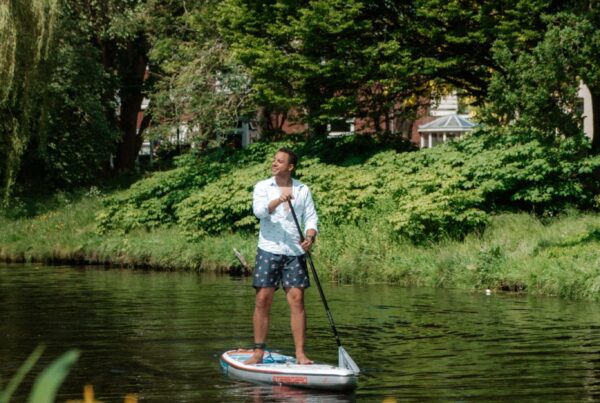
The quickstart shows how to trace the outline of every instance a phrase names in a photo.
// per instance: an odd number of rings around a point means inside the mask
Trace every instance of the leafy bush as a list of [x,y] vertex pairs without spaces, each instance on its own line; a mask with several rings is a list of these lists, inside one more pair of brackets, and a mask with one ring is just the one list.
[[[551,138],[513,127],[504,129],[482,130],[459,141],[413,153],[398,153],[392,150],[384,151],[378,146],[364,151],[352,144],[353,139],[294,145],[301,156],[297,177],[311,187],[321,221],[329,225],[352,224],[375,216],[386,220],[397,235],[419,242],[434,240],[444,237],[460,237],[487,224],[490,214],[502,210],[522,210],[545,214],[553,214],[569,207],[591,208],[598,190],[598,174],[600,170],[600,157],[588,157],[589,143],[583,137]],[[230,231],[256,230],[257,222],[251,211],[252,190],[255,182],[268,176],[268,162],[281,143],[264,144],[260,143],[241,151],[220,151],[198,157],[190,156],[180,160],[180,167],[168,172],[159,173],[134,185],[131,189],[108,200],[106,209],[99,215],[101,228],[127,230],[136,227],[152,227],[177,223],[194,237]]]
[[210,183],[195,192],[176,206],[177,218],[181,226],[194,236],[200,236],[232,230],[248,230],[256,227],[257,221],[252,212],[252,193],[254,184],[265,177],[265,172],[269,172],[263,163],[249,166],[248,168],[238,170],[235,174],[223,175],[220,179]]
[[520,210],[531,211],[541,214],[553,214],[570,206],[588,208],[592,206],[593,196],[597,189],[600,157],[587,157],[589,143],[583,138],[558,138],[550,139],[510,127],[504,130],[483,130],[464,139],[413,154],[402,155],[395,159],[395,169],[386,170],[386,193],[394,197],[397,203],[395,211],[390,214],[390,220],[397,232],[414,240],[436,239],[442,236],[461,236],[486,224],[490,213],[502,210]]
[[98,214],[99,228],[102,232],[117,229],[125,231],[140,227],[149,228],[171,224],[176,221],[173,214],[173,205],[186,198],[194,187],[203,185],[202,178],[197,176],[195,171],[189,167],[180,167],[169,171],[156,173],[150,177],[135,183],[130,189],[105,199],[105,209]]
[[171,170],[162,172],[156,172],[147,178],[136,183],[127,190],[105,199],[105,208],[98,215],[98,227],[101,232],[112,230],[118,230],[127,232],[135,228],[152,228],[164,225],[170,225],[178,222],[175,206],[188,198],[198,190],[226,175],[236,172],[242,167],[252,165],[258,161],[262,163],[273,153],[277,145],[263,143],[259,143],[248,149],[244,150],[217,149],[200,155],[189,154],[179,159],[177,163],[179,166]]
[[302,166],[297,173],[299,178],[310,186],[319,214],[321,219],[334,224],[339,224],[359,221],[364,214],[364,210],[373,208],[381,190],[377,185],[378,170],[362,165],[352,165],[347,167],[324,163],[315,158],[302,161]]

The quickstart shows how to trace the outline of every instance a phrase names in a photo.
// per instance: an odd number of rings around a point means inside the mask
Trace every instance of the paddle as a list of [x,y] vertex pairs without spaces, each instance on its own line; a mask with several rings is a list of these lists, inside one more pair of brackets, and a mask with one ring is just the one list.
[[[342,346],[334,321],[325,296],[320,283],[310,252],[307,251],[306,254],[315,283],[316,284],[322,301],[326,311],[329,323],[335,337],[338,348],[338,366],[344,368],[351,370],[355,374],[359,374],[360,370],[358,366]],[[290,199],[288,203],[302,242],[304,241],[304,236]]]

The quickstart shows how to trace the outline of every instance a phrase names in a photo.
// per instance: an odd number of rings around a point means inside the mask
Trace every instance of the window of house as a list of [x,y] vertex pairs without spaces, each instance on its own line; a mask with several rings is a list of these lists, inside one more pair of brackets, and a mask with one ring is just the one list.
[[354,119],[346,119],[340,118],[338,119],[332,119],[327,126],[328,132],[330,136],[340,136],[354,133]]

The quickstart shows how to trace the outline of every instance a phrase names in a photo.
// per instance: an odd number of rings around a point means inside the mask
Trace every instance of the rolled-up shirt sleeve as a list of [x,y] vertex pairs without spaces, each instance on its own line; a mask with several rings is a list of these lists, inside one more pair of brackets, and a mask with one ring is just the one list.
[[255,185],[253,193],[253,212],[255,216],[259,219],[261,219],[269,217],[268,203],[269,203],[267,190],[263,183],[259,183]]
[[318,233],[318,218],[315,207],[314,202],[310,191],[307,187],[306,196],[304,202],[304,223],[305,231],[312,229]]

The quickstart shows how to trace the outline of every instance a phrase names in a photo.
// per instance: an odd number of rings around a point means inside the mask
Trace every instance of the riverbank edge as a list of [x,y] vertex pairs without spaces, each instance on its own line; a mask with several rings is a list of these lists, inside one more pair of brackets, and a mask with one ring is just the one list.
[[41,264],[51,266],[69,265],[78,266],[95,266],[108,268],[129,269],[136,269],[160,271],[212,271],[223,274],[249,274],[246,268],[239,262],[229,262],[219,261],[209,262],[205,261],[199,264],[167,264],[154,262],[151,260],[138,260],[139,256],[127,255],[120,255],[113,258],[100,258],[97,253],[92,252],[89,254],[79,251],[66,252],[67,256],[65,256],[65,249],[56,250],[49,255],[41,256],[34,251],[28,252],[20,252],[16,255],[7,255],[4,250],[0,250],[0,263],[7,264]]
[[[470,290],[500,290],[526,292],[535,295],[553,295],[573,299],[600,300],[600,214],[573,211],[562,216],[542,220],[526,213],[506,213],[492,216],[490,224],[483,232],[470,234],[461,240],[449,239],[424,245],[416,245],[393,236],[393,231],[382,221],[331,227],[324,224],[312,254],[322,280],[343,283],[384,283],[408,286],[450,288]],[[111,232],[102,234],[97,231],[95,216],[102,207],[101,198],[88,197],[30,218],[11,219],[0,216],[0,261],[7,263],[26,263],[86,265],[153,270],[210,271],[225,273],[243,273],[243,268],[232,249],[238,249],[251,267],[256,249],[256,233],[228,233],[193,240],[178,226],[162,227],[151,230],[137,229],[128,233]]]
[[[0,263],[7,264],[39,264],[51,266],[71,265],[74,266],[92,266],[103,267],[109,269],[115,268],[120,269],[135,269],[159,271],[187,271],[191,270],[202,271],[207,270],[200,267],[189,267],[161,266],[150,263],[134,261],[131,257],[121,257],[120,259],[99,261],[83,255],[63,258],[37,258],[34,256],[27,257],[23,256],[0,256]],[[243,268],[238,265],[225,265],[221,263],[215,263],[210,270],[223,274],[232,274],[245,273]]]

